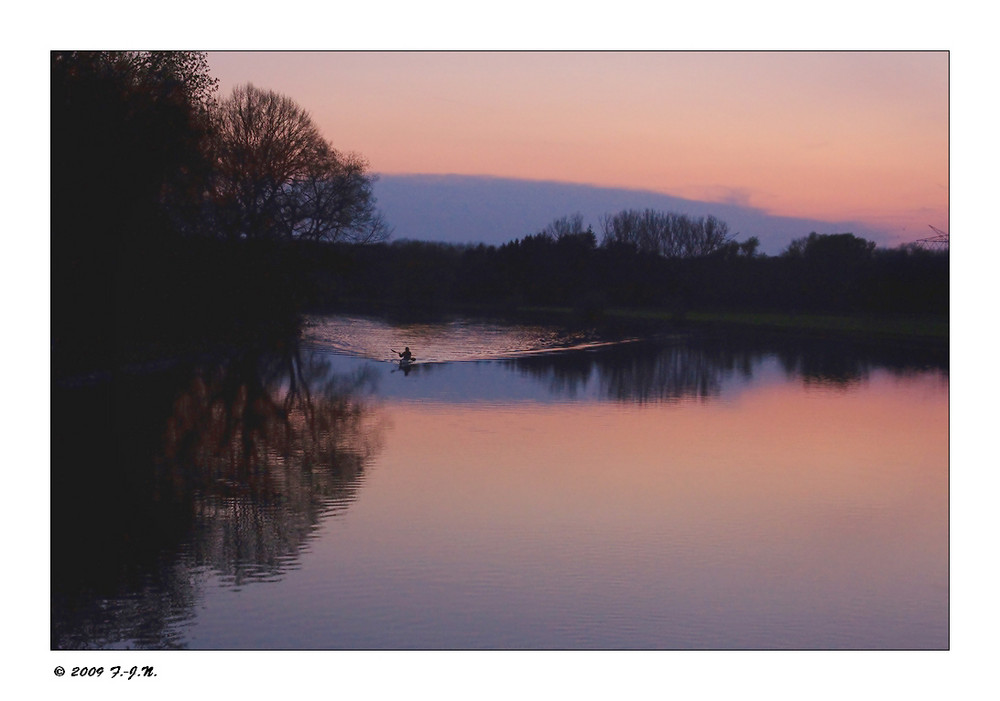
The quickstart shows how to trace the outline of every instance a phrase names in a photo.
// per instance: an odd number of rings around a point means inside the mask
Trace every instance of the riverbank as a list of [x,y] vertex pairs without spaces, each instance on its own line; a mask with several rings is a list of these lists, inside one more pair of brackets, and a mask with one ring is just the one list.
[[518,312],[530,318],[545,317],[565,323],[586,323],[614,328],[629,327],[649,331],[695,327],[786,332],[807,335],[819,335],[871,340],[888,340],[942,344],[949,342],[949,322],[948,317],[904,315],[837,315],[748,312],[719,312],[697,311],[678,313],[663,309],[608,309],[595,313],[582,314],[580,310],[556,307],[521,308]]
[[[785,334],[823,339],[926,346],[947,349],[949,342],[949,321],[947,317],[891,315],[837,315],[694,311],[680,314],[663,309],[626,309],[582,310],[565,307],[522,307],[502,309],[467,305],[416,312],[411,307],[364,304],[310,310],[310,313],[331,314],[353,313],[390,319],[398,322],[431,321],[457,316],[490,320],[498,325],[526,323],[550,324],[578,328],[589,328],[602,337],[649,336],[680,331],[707,330],[722,334],[757,332]],[[241,334],[221,333],[209,339],[205,336],[166,338],[124,345],[109,356],[88,356],[85,352],[53,366],[53,379],[62,384],[77,384],[103,380],[117,372],[138,372],[159,369],[250,343],[259,344],[287,342],[298,336],[295,326],[286,320],[281,324],[260,324]]]
[[[679,318],[682,322],[704,325],[719,325],[814,334],[818,333],[882,339],[947,343],[949,338],[949,322],[947,318],[935,317],[795,314],[743,312],[690,312]],[[618,311],[610,314],[626,317],[646,318],[678,321],[677,317],[662,312]]]
[[519,323],[532,322],[595,327],[632,333],[654,333],[693,327],[706,327],[785,332],[801,334],[846,337],[869,340],[887,340],[947,344],[949,340],[949,317],[939,315],[871,314],[834,314],[720,311],[689,311],[681,313],[663,308],[575,308],[563,306],[528,306],[440,305],[419,309],[409,304],[358,302],[319,309],[310,309],[310,313],[355,313],[408,321],[433,319],[451,316],[461,316],[494,319],[498,323]]

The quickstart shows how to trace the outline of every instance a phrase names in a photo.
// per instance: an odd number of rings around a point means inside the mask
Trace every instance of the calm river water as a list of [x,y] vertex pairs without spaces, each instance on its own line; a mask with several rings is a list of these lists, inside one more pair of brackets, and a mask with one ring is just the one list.
[[[217,360],[52,389],[52,648],[349,649],[943,649],[949,647],[948,378],[946,353],[868,347],[818,340],[693,334],[614,340],[542,326],[498,326],[467,321],[403,326],[366,318],[314,317],[296,346],[245,350]],[[418,363],[403,370],[391,359],[408,344]]]

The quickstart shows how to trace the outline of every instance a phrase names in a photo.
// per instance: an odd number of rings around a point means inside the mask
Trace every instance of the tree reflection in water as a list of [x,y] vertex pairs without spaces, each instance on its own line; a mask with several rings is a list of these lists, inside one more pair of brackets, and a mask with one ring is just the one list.
[[847,340],[754,333],[743,335],[730,332],[724,335],[693,334],[620,344],[589,353],[533,355],[510,361],[514,368],[546,384],[552,394],[574,398],[588,386],[595,386],[600,399],[636,403],[705,400],[720,396],[726,383],[734,379],[750,379],[766,358],[774,357],[786,375],[809,385],[849,387],[866,381],[874,370],[883,369],[904,376],[929,370],[948,372],[948,347],[908,347],[895,344],[869,344]]
[[[293,344],[274,351],[245,351],[216,362],[154,374],[117,376],[113,381],[81,387],[55,386],[52,395],[52,647],[172,647],[184,645],[187,621],[194,618],[206,571],[232,587],[281,578],[297,561],[319,523],[355,501],[368,467],[381,449],[384,421],[373,395],[375,378],[364,371],[348,376],[335,374],[320,354],[306,354]],[[934,369],[948,374],[948,347],[922,350],[891,345],[864,345],[825,338],[691,334],[570,351],[534,354],[501,363],[504,367],[549,387],[547,398],[583,394],[622,403],[713,401],[733,383],[760,373],[785,374],[802,383],[846,387],[864,381],[877,369],[905,375]],[[422,392],[437,388],[448,398],[480,398],[486,389],[461,384],[460,379],[502,381],[502,373],[450,372],[429,364],[414,370]],[[408,392],[418,382],[388,383]]]
[[198,572],[206,568],[233,585],[280,577],[294,562],[321,520],[350,506],[362,483],[365,468],[380,447],[384,425],[371,394],[372,378],[364,372],[348,377],[334,375],[319,356],[303,354],[294,344],[276,350],[244,351],[216,362],[155,375],[123,376],[96,386],[54,389],[52,405],[52,648],[178,646],[179,626],[192,616],[198,592]]

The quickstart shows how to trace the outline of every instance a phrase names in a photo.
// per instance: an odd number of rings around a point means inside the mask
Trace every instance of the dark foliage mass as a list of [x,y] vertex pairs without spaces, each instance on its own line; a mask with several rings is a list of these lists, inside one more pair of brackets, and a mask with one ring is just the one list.
[[321,137],[305,113],[287,98],[246,86],[219,103],[204,54],[188,52],[54,52],[51,56],[51,120],[52,364],[56,374],[109,368],[171,349],[198,349],[210,343],[287,330],[303,301],[304,287],[298,283],[297,267],[303,252],[294,244],[309,241],[374,241],[386,238],[389,232],[375,206],[367,164],[358,155],[340,154]]
[[322,289],[322,298],[331,303],[377,301],[385,307],[423,309],[467,305],[511,310],[526,306],[560,306],[594,317],[611,307],[661,309],[680,315],[690,310],[939,315],[948,313],[948,256],[910,247],[882,251],[853,234],[815,235],[793,243],[784,254],[774,257],[755,255],[756,241],[727,242],[708,255],[669,257],[628,244],[605,240],[599,247],[592,231],[554,235],[545,231],[499,246],[463,246],[402,241],[361,249],[340,248],[331,251],[327,270],[339,270]]
[[297,314],[306,309],[362,304],[411,312],[462,307],[510,309],[545,306],[570,307],[591,319],[611,307],[652,308],[679,314],[693,310],[948,314],[948,257],[911,247],[883,251],[854,234],[811,235],[792,242],[780,257],[760,256],[755,236],[738,242],[722,220],[653,210],[625,210],[602,218],[600,239],[578,214],[558,218],[538,232],[499,246],[462,246],[409,241],[389,243],[390,233],[371,192],[375,179],[361,155],[341,153],[322,137],[306,112],[287,97],[246,84],[220,102],[204,54],[188,52],[54,52],[51,57],[52,364],[55,374],[114,368],[122,363],[294,329]]
[[[166,53],[76,52],[51,55],[51,145],[52,347],[54,368],[73,365],[73,359],[110,359],[116,353],[116,338],[132,321],[145,320],[152,325],[171,312],[171,305],[157,309],[155,303],[140,311],[132,305],[146,288],[157,287],[152,302],[169,295],[168,289],[177,287],[167,261],[175,262],[180,248],[172,246],[166,258],[160,257],[176,227],[170,216],[185,208],[166,204],[196,201],[207,186],[211,170],[209,115],[214,86],[202,56]],[[131,284],[136,276],[143,280],[138,291]]]

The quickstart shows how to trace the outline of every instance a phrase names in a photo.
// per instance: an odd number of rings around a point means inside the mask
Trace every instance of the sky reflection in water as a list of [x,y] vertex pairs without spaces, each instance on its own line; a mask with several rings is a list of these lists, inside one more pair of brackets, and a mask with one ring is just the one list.
[[[184,396],[210,398],[209,387],[237,387],[228,415],[258,419],[243,400],[257,386],[300,419],[301,431],[261,433],[249,419],[230,452],[212,453],[220,435],[195,431],[174,464],[160,457],[156,487],[162,495],[166,479],[177,497],[173,520],[186,524],[159,544],[169,576],[154,576],[151,596],[186,601],[144,638],[135,636],[154,604],[119,611],[102,629],[103,644],[171,645],[200,648],[601,648],[944,648],[948,646],[947,363],[901,355],[728,339],[665,339],[543,354],[547,347],[589,344],[594,338],[536,327],[479,333],[469,321],[418,329],[343,318],[319,320],[286,363],[257,363],[206,375]],[[60,646],[81,646],[83,618],[68,614],[56,624]],[[101,606],[133,598],[129,585],[109,570]],[[434,361],[401,372],[382,344]],[[68,583],[61,587],[77,605],[89,596]],[[250,467],[230,472],[234,449]],[[295,378],[311,392],[294,396]],[[269,381],[246,380],[272,370]]]

